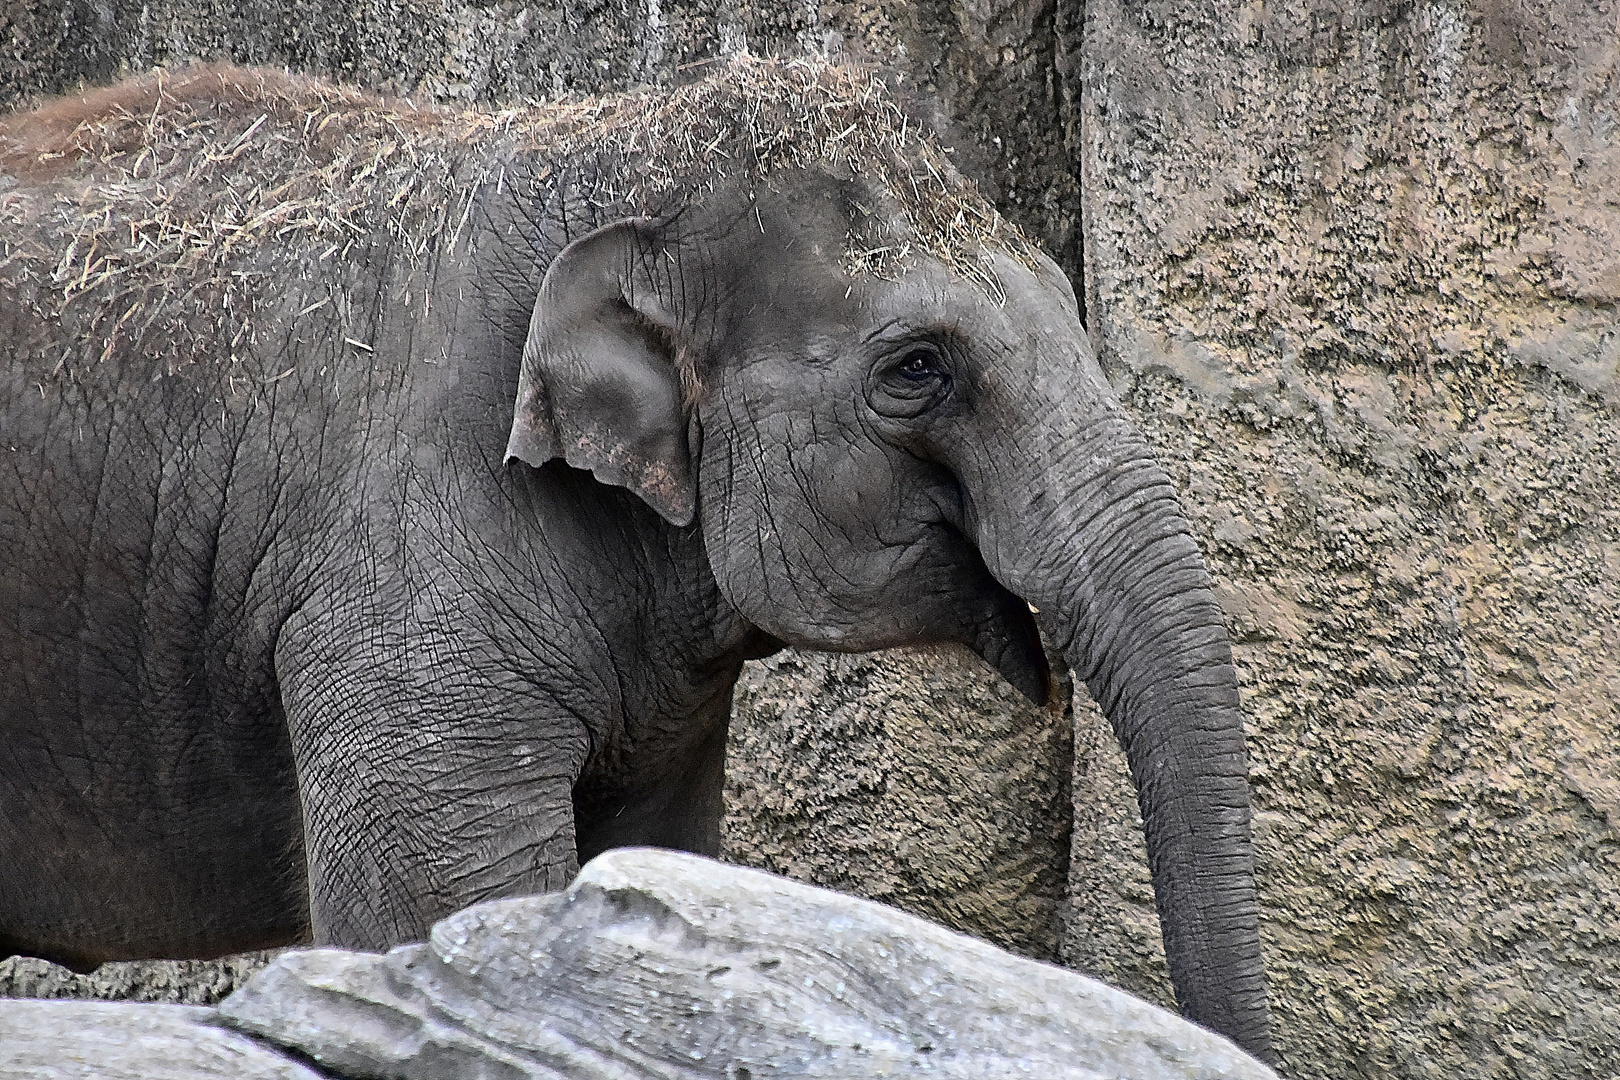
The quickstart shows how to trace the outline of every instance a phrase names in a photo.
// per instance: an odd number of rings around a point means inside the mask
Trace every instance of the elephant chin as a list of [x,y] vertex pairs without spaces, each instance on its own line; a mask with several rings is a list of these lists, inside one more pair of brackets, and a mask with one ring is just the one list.
[[1045,706],[1054,695],[1053,675],[1033,616],[1027,604],[998,584],[993,591],[993,603],[973,632],[969,647],[1005,678],[1009,684],[1038,706]]

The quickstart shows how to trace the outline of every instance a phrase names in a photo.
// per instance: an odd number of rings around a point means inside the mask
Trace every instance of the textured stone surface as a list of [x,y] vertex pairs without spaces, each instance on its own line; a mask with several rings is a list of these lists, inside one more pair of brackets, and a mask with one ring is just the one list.
[[1033,707],[964,650],[942,648],[847,656],[790,651],[747,667],[737,689],[728,758],[725,858],[895,905],[1040,960],[1057,958],[1070,842],[1069,783],[1072,729],[1063,710]]
[[219,1007],[226,1023],[289,1048],[342,1075],[377,1078],[446,1076],[616,1078],[854,1077],[923,1074],[942,1077],[1001,1077],[1274,1080],[1274,1074],[1220,1037],[1087,977],[1020,957],[885,906],[685,854],[647,849],[620,849],[594,859],[564,894],[476,905],[435,925],[428,944],[399,947],[385,956],[327,950],[287,953]]
[[[1087,3],[1082,131],[1089,307],[1104,366],[1183,487],[1235,633],[1253,756],[1263,916],[1283,1073],[1301,1077],[1607,1077],[1620,1075],[1620,712],[1620,427],[1613,407],[1620,341],[1620,24],[1613,2],[1304,3]],[[1155,985],[1153,962],[1128,932],[1070,941],[1080,966],[1133,989]],[[1138,854],[1123,841],[1093,851],[1097,879],[1126,881],[1118,901],[1102,893],[1093,927],[1127,926],[1107,913],[1139,911]]]
[[84,975],[38,958],[16,956],[0,959],[0,998],[96,999],[210,1005],[230,994],[271,960],[275,952],[267,951],[237,955],[214,961],[179,960],[109,962]]
[[319,1073],[246,1036],[216,1026],[212,1009],[185,1006],[112,1002],[0,1001],[0,1080],[322,1080]]

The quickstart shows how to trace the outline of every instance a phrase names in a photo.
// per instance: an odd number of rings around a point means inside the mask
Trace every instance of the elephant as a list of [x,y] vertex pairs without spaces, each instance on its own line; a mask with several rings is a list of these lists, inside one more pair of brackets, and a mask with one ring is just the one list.
[[730,693],[743,661],[789,646],[853,652],[928,642],[962,642],[1037,703],[1052,691],[1042,631],[1112,719],[1138,789],[1170,972],[1185,1014],[1263,1057],[1270,1053],[1239,694],[1221,609],[1171,482],[1108,388],[1063,272],[993,211],[871,75],[823,62],[742,59],[680,87],[492,115],[417,108],[285,74],[218,67],[160,74],[0,121],[0,215],[10,233],[0,270],[0,339],[6,352],[0,479],[0,948],[87,967],[112,958],[204,956],[304,941],[375,951],[422,938],[433,921],[474,901],[561,889],[594,854],[628,844],[716,852]]

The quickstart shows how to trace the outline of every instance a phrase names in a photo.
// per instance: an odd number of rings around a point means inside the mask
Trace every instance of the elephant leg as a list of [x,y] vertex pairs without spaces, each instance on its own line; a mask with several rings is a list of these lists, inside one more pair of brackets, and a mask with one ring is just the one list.
[[381,651],[375,639],[356,649],[333,645],[358,636],[312,626],[277,646],[277,675],[297,767],[307,858],[311,924],[315,943],[372,951],[423,938],[435,920],[478,900],[560,890],[577,870],[571,790],[587,752],[588,736],[578,719],[556,716],[556,708],[529,688],[497,685],[493,664],[471,664],[462,650],[418,641]]
[[647,765],[608,777],[585,777],[575,791],[579,859],[583,863],[609,848],[629,846],[658,846],[718,857],[723,806],[724,769],[730,696],[726,694],[725,711],[704,718],[699,736],[676,753],[644,754]]

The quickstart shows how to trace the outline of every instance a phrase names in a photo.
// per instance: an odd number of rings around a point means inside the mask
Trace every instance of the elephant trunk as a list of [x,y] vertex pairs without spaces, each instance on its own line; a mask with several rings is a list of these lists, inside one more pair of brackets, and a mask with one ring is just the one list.
[[1184,1014],[1269,1062],[1271,1047],[1265,976],[1260,950],[1245,747],[1235,674],[1221,608],[1168,478],[1134,428],[1111,402],[1087,417],[1072,415],[1075,387],[1044,399],[1069,422],[1032,424],[1002,448],[994,498],[972,497],[982,553],[996,578],[1039,610],[1041,622],[1109,718],[1128,760],[1140,802],[1159,919],[1173,984]]

